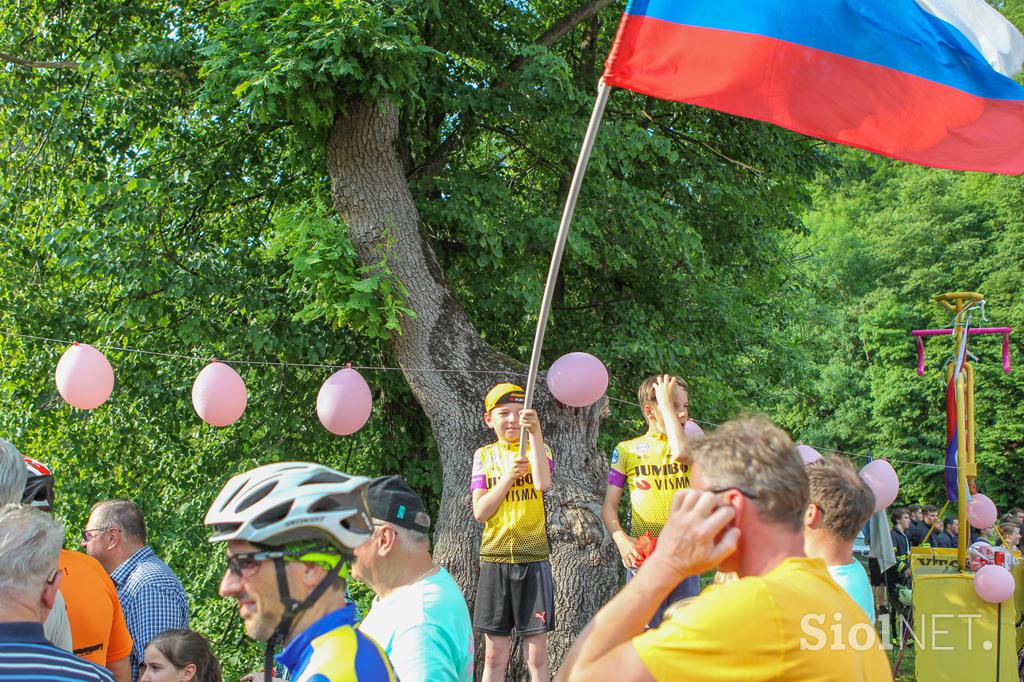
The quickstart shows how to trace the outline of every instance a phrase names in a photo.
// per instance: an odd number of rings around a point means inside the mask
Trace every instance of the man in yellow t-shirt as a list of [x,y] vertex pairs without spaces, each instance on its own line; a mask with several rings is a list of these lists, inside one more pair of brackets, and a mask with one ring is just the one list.
[[[632,579],[637,569],[637,554],[634,547],[638,537],[647,532],[657,539],[666,522],[673,497],[677,491],[689,486],[689,463],[682,434],[682,426],[688,418],[688,395],[686,382],[677,376],[649,376],[638,389],[638,399],[649,430],[646,434],[618,444],[613,451],[602,512],[602,519],[619,552],[626,570],[627,582]],[[676,601],[697,595],[700,590],[700,576],[690,576],[677,585],[656,612],[649,625],[653,627],[660,623],[668,606]],[[618,508],[625,489],[629,490],[629,533],[622,528],[618,516]],[[674,447],[670,446],[670,438],[675,440]]]
[[[559,673],[559,679],[573,681],[615,678],[616,682],[639,680],[701,681],[886,682],[893,678],[877,634],[855,601],[832,580],[823,561],[803,556],[803,519],[809,500],[808,479],[801,459],[788,435],[761,417],[733,420],[692,445],[691,488],[678,493],[656,549],[633,580],[599,612],[577,640]],[[645,630],[646,622],[680,579],[715,568],[738,573],[737,580],[708,588],[700,596],[672,610],[659,627]]]
[[[481,564],[473,617],[473,629],[485,635],[485,663],[482,682],[504,680],[513,632],[522,639],[531,681],[548,682],[546,635],[553,629],[554,617],[553,583],[550,564],[543,494],[550,486],[553,463],[551,452],[544,443],[536,410],[523,410],[525,393],[519,386],[498,383],[485,397],[485,424],[496,432],[497,441],[479,449],[474,453],[471,486],[474,518],[485,524],[480,550]],[[519,449],[523,431],[529,433],[525,459],[520,457]]]

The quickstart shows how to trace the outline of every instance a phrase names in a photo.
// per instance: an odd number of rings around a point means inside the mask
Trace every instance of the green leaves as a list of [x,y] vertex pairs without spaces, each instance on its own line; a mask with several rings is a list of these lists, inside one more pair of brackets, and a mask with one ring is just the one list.
[[[800,265],[810,296],[794,326],[805,328],[799,340],[807,355],[807,377],[785,400],[785,421],[803,441],[892,458],[901,476],[901,501],[936,502],[943,500],[942,467],[946,442],[943,367],[954,351],[947,338],[928,339],[926,376],[917,378],[915,349],[910,329],[948,327],[952,318],[931,299],[936,293],[971,290],[983,293],[989,302],[987,324],[975,316],[973,325],[1020,326],[1024,317],[1017,295],[1022,276],[1018,245],[1023,235],[1019,181],[1012,178],[936,171],[887,161],[858,153],[836,150],[844,165],[835,177],[821,180],[815,187],[815,210],[807,216],[811,232],[798,247],[804,254]],[[1020,455],[1023,385],[1019,374],[1001,374],[1000,338],[971,336],[970,350],[975,354],[979,486],[1003,508],[1020,503],[1021,478],[1010,464]]]
[[320,136],[352,96],[374,101],[387,97],[407,100],[420,72],[435,53],[421,44],[417,26],[399,7],[350,0],[293,2],[286,0],[237,0],[224,4],[209,26],[209,40],[201,51],[207,59],[202,70],[207,96],[221,102],[228,92],[254,120],[271,125],[285,120],[304,132]]
[[313,322],[321,319],[336,327],[347,327],[356,330],[365,337],[386,340],[394,333],[400,333],[400,317],[415,314],[405,303],[408,292],[389,267],[387,251],[394,242],[387,234],[380,249],[381,261],[369,266],[361,266],[340,219],[333,211],[329,211],[318,201],[309,201],[282,210],[275,217],[276,232],[267,255],[287,257],[292,267],[291,287],[305,295],[306,303],[295,317],[301,322]]

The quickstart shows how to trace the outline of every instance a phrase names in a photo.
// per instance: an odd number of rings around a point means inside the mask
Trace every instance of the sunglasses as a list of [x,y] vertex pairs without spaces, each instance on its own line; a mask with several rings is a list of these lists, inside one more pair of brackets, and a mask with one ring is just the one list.
[[717,494],[732,490],[739,492],[744,496],[750,499],[757,500],[757,495],[743,488],[736,486],[728,486],[706,491]]
[[84,542],[89,542],[98,535],[102,533],[112,529],[112,526],[107,528],[103,528],[85,529],[80,532]]
[[255,571],[260,563],[269,560],[282,558],[287,560],[302,556],[307,556],[311,554],[311,550],[291,551],[267,550],[242,553],[226,556],[227,569],[235,576],[241,578],[251,576]]

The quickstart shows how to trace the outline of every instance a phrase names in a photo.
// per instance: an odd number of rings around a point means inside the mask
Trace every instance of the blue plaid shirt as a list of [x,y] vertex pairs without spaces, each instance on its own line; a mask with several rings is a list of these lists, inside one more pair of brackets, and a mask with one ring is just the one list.
[[179,579],[149,546],[144,546],[111,573],[123,610],[128,630],[133,640],[130,662],[133,682],[137,682],[146,644],[155,636],[168,629],[182,629],[188,627],[188,605],[186,593]]

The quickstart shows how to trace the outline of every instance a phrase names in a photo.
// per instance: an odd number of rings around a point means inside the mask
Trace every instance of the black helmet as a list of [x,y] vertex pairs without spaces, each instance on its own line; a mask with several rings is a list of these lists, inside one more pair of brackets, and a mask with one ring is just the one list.
[[22,500],[23,504],[29,505],[46,512],[51,512],[54,498],[54,478],[51,471],[42,463],[26,456],[24,458],[28,474],[26,485]]

